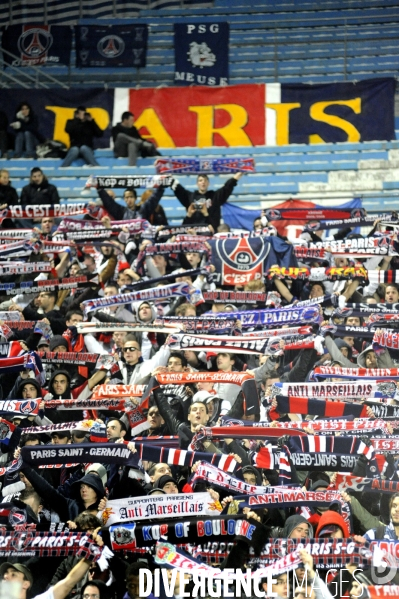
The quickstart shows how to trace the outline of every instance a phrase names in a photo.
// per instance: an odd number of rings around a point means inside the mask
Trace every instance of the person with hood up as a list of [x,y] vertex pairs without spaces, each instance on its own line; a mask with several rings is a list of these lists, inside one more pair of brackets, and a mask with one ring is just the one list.
[[329,509],[321,516],[315,534],[315,538],[327,537],[330,538],[350,538],[351,534],[348,526],[341,514],[335,511]]
[[[44,399],[87,399],[91,394],[93,388],[104,380],[107,374],[105,370],[100,370],[94,373],[90,379],[78,387],[71,389],[71,376],[67,370],[60,369],[54,372],[50,380],[48,388],[48,393]],[[62,422],[69,422],[80,421],[82,418],[82,410],[68,410],[63,413],[61,417],[56,410],[51,410],[51,417],[55,423]]]
[[262,484],[262,477],[261,473],[256,467],[249,465],[242,467],[242,475],[245,482],[249,484],[254,485],[261,486]]
[[[158,338],[158,333],[148,333],[144,331],[135,333],[135,336],[141,348],[143,361],[153,357],[159,349],[165,340],[165,336]],[[138,301],[132,303],[132,310],[134,318],[137,324],[150,325],[157,317],[157,310],[154,305],[147,301]]]
[[[305,509],[312,514],[310,516],[308,519],[309,523],[314,527],[317,527],[318,524],[322,515],[328,508],[321,506],[315,506],[313,509],[307,506]],[[319,478],[310,486],[309,491],[325,491],[329,487],[330,483],[325,480]]]
[[332,361],[338,362],[340,366],[350,368],[355,368],[356,366],[352,361],[352,347],[342,339],[333,339],[330,335],[326,335],[325,340],[325,345],[330,355]]
[[33,378],[21,379],[23,378],[18,377],[16,382],[7,399],[23,399],[27,400],[32,399],[41,399],[39,415],[34,416],[34,415],[25,417],[21,415],[21,422],[17,425],[23,428],[30,427],[35,425],[40,426],[53,424],[53,422],[44,415],[44,410],[43,391],[39,383]]
[[396,366],[392,359],[388,350],[387,349],[375,351],[372,344],[363,350],[359,355],[357,359],[357,363],[359,367],[368,369],[373,368],[395,368]]
[[285,524],[279,537],[284,538],[296,539],[309,538],[313,538],[313,528],[306,518],[300,515],[295,514],[287,518]]
[[87,511],[95,515],[104,507],[106,502],[105,491],[101,479],[98,475],[93,473],[87,474],[82,478],[71,484],[71,494],[72,498],[67,498],[43,478],[39,475],[37,471],[29,466],[23,463],[20,469],[31,484],[34,490],[38,493],[40,497],[45,497],[47,505],[59,515],[61,522],[66,522],[70,520],[74,520],[81,512]]

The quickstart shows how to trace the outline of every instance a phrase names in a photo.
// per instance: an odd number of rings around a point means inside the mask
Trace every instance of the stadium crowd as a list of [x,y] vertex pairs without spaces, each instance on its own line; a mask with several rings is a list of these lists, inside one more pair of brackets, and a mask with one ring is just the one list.
[[[125,189],[122,203],[115,200],[115,193],[91,177],[88,185],[97,189],[98,198],[64,217],[54,209],[60,205],[57,191],[39,168],[32,168],[30,181],[19,198],[4,169],[0,174],[1,233],[0,260],[0,391],[1,437],[0,578],[19,584],[19,598],[138,599],[140,571],[162,567],[168,575],[149,597],[181,596],[182,587],[191,596],[229,596],[224,586],[219,594],[200,594],[191,575],[172,576],[180,566],[194,574],[201,569],[209,576],[230,568],[259,574],[258,591],[277,597],[378,597],[378,585],[399,585],[395,558],[399,540],[399,486],[396,407],[399,354],[397,331],[399,290],[395,280],[398,258],[394,242],[396,214],[370,220],[363,212],[334,229],[335,234],[325,237],[320,222],[302,215],[303,231],[294,245],[278,232],[267,213],[256,214],[252,232],[235,232],[221,222],[221,210],[243,175],[235,172],[219,190],[212,191],[207,175],[198,174],[196,192],[185,190],[176,178],[159,177],[157,186],[138,197],[135,187]],[[170,227],[160,202],[167,183],[187,211],[180,227]],[[264,251],[260,269],[246,270],[250,254]],[[244,596],[256,596],[255,583]],[[382,573],[378,561],[389,561]],[[353,232],[359,221],[363,234]]]

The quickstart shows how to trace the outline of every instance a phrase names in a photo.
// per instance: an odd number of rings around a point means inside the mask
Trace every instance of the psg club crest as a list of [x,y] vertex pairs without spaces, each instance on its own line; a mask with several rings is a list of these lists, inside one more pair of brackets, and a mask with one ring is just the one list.
[[70,63],[72,40],[72,28],[69,26],[65,26],[35,25],[25,24],[27,25],[10,25],[3,30],[2,43],[3,49],[15,56],[13,57],[8,54],[4,54],[4,61],[14,66],[28,66],[46,64],[60,64],[69,65]]
[[47,53],[53,42],[53,37],[50,32],[48,26],[25,26],[18,40],[18,47],[21,54],[21,61],[27,61],[34,59],[35,63],[47,62]]
[[232,239],[218,240],[215,246],[217,261],[220,262],[223,284],[228,285],[232,285],[245,284],[252,280],[262,280],[264,269],[264,263],[267,258],[270,251],[270,244],[261,238],[243,238],[238,240]]
[[100,39],[97,45],[97,50],[100,55],[106,58],[115,58],[123,54],[125,47],[125,43],[122,38],[116,35],[108,35]]

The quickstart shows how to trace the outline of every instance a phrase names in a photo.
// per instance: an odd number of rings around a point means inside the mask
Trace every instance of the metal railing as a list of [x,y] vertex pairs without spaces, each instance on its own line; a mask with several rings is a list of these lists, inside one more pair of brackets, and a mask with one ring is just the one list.
[[[4,60],[4,55],[5,55],[15,60],[21,60],[18,56],[2,48],[1,50],[2,54],[0,62],[2,69],[0,80],[0,84],[1,86],[3,77],[7,78],[17,83],[23,87],[28,88],[32,87],[29,82],[33,83],[35,88],[44,88],[48,89],[49,86],[44,82],[40,81],[40,77],[41,77],[56,85],[65,89],[70,88],[65,83],[45,71],[42,67],[34,65],[19,67],[11,64]],[[14,77],[14,75],[9,73],[7,69],[11,69],[14,74],[15,71],[19,77]],[[29,69],[33,71],[34,75],[30,74]]]

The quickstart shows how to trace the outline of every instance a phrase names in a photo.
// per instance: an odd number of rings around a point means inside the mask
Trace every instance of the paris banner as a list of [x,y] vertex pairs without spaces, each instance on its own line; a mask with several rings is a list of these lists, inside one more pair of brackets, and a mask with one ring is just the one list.
[[70,61],[72,41],[72,28],[68,26],[32,25],[13,25],[8,27],[3,31],[2,38],[2,49],[13,54],[13,58],[6,53],[3,53],[4,63],[14,66],[55,65],[69,65]]
[[[156,89],[152,88],[118,90],[118,113],[128,109],[135,114],[135,125],[142,136],[164,148],[186,147],[239,146],[248,148],[259,145],[277,146],[296,143],[316,145],[321,143],[356,142],[395,139],[394,112],[395,78],[383,78],[355,82],[317,85],[268,83],[264,84],[248,84],[214,87],[195,84],[191,87],[181,88],[178,94],[175,88]],[[176,127],[176,115],[179,115],[179,127]]]
[[219,86],[228,84],[229,64],[229,24],[225,22],[217,22],[213,23],[174,23],[175,70],[175,84],[182,85]]
[[146,58],[148,34],[148,25],[128,25],[114,25],[110,26],[102,25],[85,26],[81,25],[75,26],[76,53],[76,68],[93,67],[132,67],[141,68],[146,66]]

